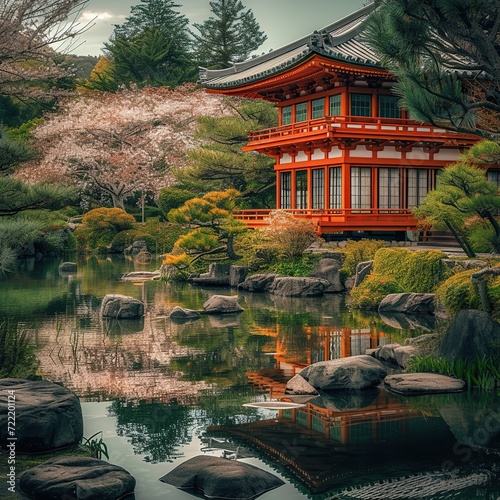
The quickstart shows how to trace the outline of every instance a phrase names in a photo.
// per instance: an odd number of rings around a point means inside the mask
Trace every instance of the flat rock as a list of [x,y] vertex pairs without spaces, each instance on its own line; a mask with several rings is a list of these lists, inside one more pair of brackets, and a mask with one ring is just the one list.
[[289,380],[286,385],[285,394],[290,395],[317,395],[318,391],[310,384],[299,374],[297,374]]
[[451,393],[461,392],[465,390],[465,383],[463,380],[443,375],[431,373],[404,373],[402,374],[390,375],[385,378],[384,383],[386,388],[393,392],[405,395],[421,395],[428,394]]
[[144,306],[143,302],[131,297],[119,294],[106,294],[102,301],[100,312],[102,317],[106,317],[118,319],[140,318],[140,317],[144,316]]
[[389,294],[380,302],[378,310],[380,312],[396,312],[408,314],[425,313],[433,313],[435,308],[435,294],[423,293],[397,293],[393,294]]
[[46,381],[31,381],[23,379],[0,379],[0,392],[3,396],[0,400],[0,444],[4,449],[9,442],[7,434],[8,428],[8,394],[13,394],[15,398],[16,420],[15,424],[16,442],[16,451],[33,453],[53,450],[79,443],[83,435],[83,420],[80,402],[75,394],[62,386]]
[[141,281],[156,280],[161,278],[161,273],[158,269],[158,271],[146,272],[148,271],[142,271],[132,272],[124,274],[121,278],[122,280],[133,281]]
[[238,302],[239,298],[238,296],[213,295],[203,304],[203,312],[207,314],[220,314],[240,312],[244,310]]
[[180,489],[191,489],[204,494],[206,498],[236,499],[241,500],[252,499],[268,491],[285,484],[281,479],[267,472],[252,465],[243,462],[205,455],[200,455],[186,461],[161,478],[160,481],[170,484]]
[[134,491],[136,482],[134,478],[125,469],[102,460],[88,457],[72,456],[49,460],[40,465],[26,471],[20,476],[20,487],[21,491],[36,500],[71,499],[86,499],[115,500]]
[[315,363],[303,369],[300,374],[310,385],[319,390],[323,390],[327,391],[331,390],[356,389],[365,389],[378,384],[383,380],[387,373],[383,364],[378,360],[368,355],[359,355],[333,360]]

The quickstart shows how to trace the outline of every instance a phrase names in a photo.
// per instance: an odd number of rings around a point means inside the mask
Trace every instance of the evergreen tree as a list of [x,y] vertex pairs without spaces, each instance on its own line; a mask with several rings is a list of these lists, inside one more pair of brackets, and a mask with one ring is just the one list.
[[421,2],[410,0],[376,0],[377,8],[368,21],[367,32],[371,44],[380,55],[383,63],[398,77],[397,91],[402,98],[402,104],[409,110],[414,118],[456,131],[475,134],[487,139],[499,141],[500,105],[500,4],[497,0],[428,0]]
[[211,17],[202,24],[193,24],[200,34],[192,33],[197,43],[196,54],[198,61],[202,66],[215,69],[230,67],[235,62],[239,62],[247,59],[252,51],[256,50],[267,38],[257,22],[250,8],[244,11],[245,7],[240,0],[216,0],[209,3],[215,17]]
[[203,141],[204,145],[189,152],[190,166],[176,173],[181,187],[194,191],[221,190],[233,188],[241,193],[243,203],[253,208],[274,206],[275,202],[275,173],[273,169],[274,160],[267,155],[241,151],[248,141],[248,133],[252,131],[277,126],[277,111],[273,104],[263,101],[233,101],[227,100],[226,105],[234,107],[234,115],[221,117],[207,116],[199,117],[197,133]]
[[112,60],[112,79],[116,85],[134,83],[142,86],[146,85],[159,86],[167,85],[173,86],[194,78],[195,70],[189,54],[191,42],[188,28],[189,20],[184,16],[175,10],[181,6],[170,0],[141,0],[141,4],[131,7],[131,16],[126,19],[124,25],[117,25],[109,42],[105,44],[108,57]]

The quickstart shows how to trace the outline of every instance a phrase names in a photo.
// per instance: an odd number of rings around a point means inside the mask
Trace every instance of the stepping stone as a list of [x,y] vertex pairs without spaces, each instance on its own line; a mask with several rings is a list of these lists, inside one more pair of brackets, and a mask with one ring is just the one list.
[[48,460],[42,464],[26,471],[20,477],[20,490],[35,500],[70,499],[86,499],[115,500],[134,491],[136,482],[135,478],[126,470],[118,466],[110,464],[105,461],[89,457],[70,456]]
[[443,375],[432,373],[406,373],[387,376],[384,380],[385,387],[389,390],[396,393],[406,395],[416,395],[461,392],[465,390],[465,383],[463,380]]
[[200,455],[186,461],[164,476],[160,478],[160,481],[170,484],[180,489],[191,489],[203,492],[206,498],[220,498],[244,500],[250,500],[285,483],[281,479],[269,473],[250,464],[206,455]]

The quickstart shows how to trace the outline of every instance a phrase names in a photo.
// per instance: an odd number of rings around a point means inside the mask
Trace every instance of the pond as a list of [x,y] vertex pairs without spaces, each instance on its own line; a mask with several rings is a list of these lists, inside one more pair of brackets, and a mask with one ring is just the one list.
[[[199,310],[211,294],[236,295],[236,289],[199,287],[186,284],[121,281],[122,274],[135,270],[153,270],[159,267],[159,261],[144,265],[122,258],[89,258],[79,260],[76,274],[59,274],[59,260],[20,261],[16,271],[0,280],[0,317],[11,316],[34,328],[41,376],[72,389],[82,400],[86,438],[101,430],[110,452],[110,462],[125,468],[137,479],[135,499],[194,498],[158,479],[187,459],[202,454],[241,460],[269,471],[285,481],[285,485],[261,495],[262,500],[311,498],[315,499],[500,498],[500,397],[493,393],[474,391],[462,394],[406,398],[387,393],[383,389],[327,395],[303,401],[304,406],[294,409],[261,408],[244,405],[282,400],[287,380],[310,363],[364,353],[368,349],[427,333],[436,328],[431,319],[411,320],[350,311],[342,294],[312,299],[291,299],[262,294],[238,293],[243,313],[218,316],[204,316],[195,322],[175,323],[167,315],[175,305]],[[147,308],[143,320],[104,321],[99,314],[101,300],[107,293],[120,293],[142,300]]]

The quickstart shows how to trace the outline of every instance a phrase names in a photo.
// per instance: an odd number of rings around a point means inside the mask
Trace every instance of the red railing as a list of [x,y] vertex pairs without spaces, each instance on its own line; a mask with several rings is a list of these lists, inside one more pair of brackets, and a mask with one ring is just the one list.
[[[284,211],[300,218],[304,218],[317,223],[319,233],[327,231],[364,230],[417,230],[416,222],[410,209],[399,209],[371,208],[354,209],[288,209]],[[244,222],[250,227],[261,227],[267,225],[267,219],[272,209],[251,209],[238,212],[235,217]]]
[[288,138],[292,136],[322,134],[329,132],[348,132],[354,135],[361,134],[365,137],[376,136],[393,136],[399,140],[419,137],[423,139],[428,138],[443,141],[451,139],[464,138],[473,139],[473,137],[436,127],[405,119],[349,116],[335,116],[306,121],[283,126],[266,129],[249,133],[249,143]]

